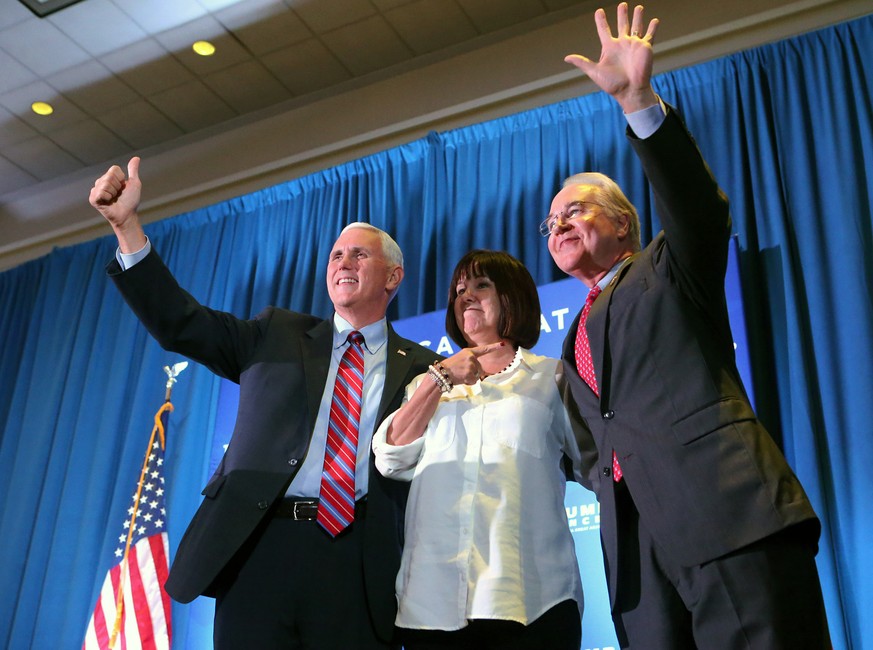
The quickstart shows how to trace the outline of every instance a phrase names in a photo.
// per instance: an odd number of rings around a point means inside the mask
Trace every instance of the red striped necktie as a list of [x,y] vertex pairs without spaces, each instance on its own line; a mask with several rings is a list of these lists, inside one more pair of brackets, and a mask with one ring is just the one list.
[[349,344],[339,364],[329,417],[325,456],[317,518],[317,522],[332,536],[338,535],[353,521],[355,506],[355,477],[358,434],[363,390],[364,362],[362,346],[365,338],[357,331],[352,331],[347,338]]
[[[574,350],[577,369],[580,376],[599,398],[599,390],[591,353],[589,340],[585,326],[594,300],[598,297],[602,290],[599,286],[595,285],[589,292],[579,320]],[[613,478],[616,483],[622,479],[622,471],[615,453],[613,451]]]

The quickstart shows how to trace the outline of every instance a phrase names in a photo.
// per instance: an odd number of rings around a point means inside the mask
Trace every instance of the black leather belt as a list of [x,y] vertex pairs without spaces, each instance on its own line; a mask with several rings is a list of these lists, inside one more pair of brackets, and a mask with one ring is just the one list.
[[289,518],[296,521],[316,521],[319,501],[318,499],[288,498],[284,498],[278,503],[273,512],[273,517]]
[[[319,499],[315,498],[290,498],[286,497],[279,501],[271,512],[273,517],[286,518],[296,521],[315,521],[317,518]],[[362,519],[366,514],[367,499],[364,497],[355,503],[355,519]]]

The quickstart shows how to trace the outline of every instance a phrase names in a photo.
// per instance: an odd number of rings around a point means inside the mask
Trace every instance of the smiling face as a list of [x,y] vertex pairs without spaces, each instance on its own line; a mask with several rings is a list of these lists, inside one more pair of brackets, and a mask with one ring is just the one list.
[[[541,312],[538,292],[532,276],[520,260],[503,251],[475,249],[465,254],[455,266],[449,288],[445,317],[445,328],[453,342],[461,347],[467,347],[472,343],[467,331],[485,344],[499,340],[510,344],[514,349],[518,347],[533,348],[540,335]],[[491,326],[497,338],[488,340]]]
[[457,296],[454,302],[454,313],[456,321],[469,345],[483,345],[501,340],[499,332],[501,309],[500,299],[494,283],[486,276],[468,278],[460,277],[455,289]]
[[329,295],[337,313],[358,329],[383,318],[388,305],[403,276],[403,268],[388,261],[383,253],[382,240],[378,232],[365,228],[352,228],[344,231],[337,240],[330,255],[327,272],[327,286]]
[[[592,286],[610,270],[615,263],[634,252],[628,236],[628,217],[621,214],[612,218],[598,202],[598,189],[589,185],[571,185],[562,189],[553,199],[550,210],[551,215],[561,215],[548,238],[548,248],[557,266],[566,273]],[[573,218],[567,219],[568,213]]]

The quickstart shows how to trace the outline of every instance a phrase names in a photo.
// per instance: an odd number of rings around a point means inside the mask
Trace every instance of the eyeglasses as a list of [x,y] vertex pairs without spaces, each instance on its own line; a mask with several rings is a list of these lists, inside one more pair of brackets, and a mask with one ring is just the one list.
[[586,217],[592,213],[590,206],[601,205],[592,201],[575,201],[567,206],[564,211],[549,214],[545,220],[539,225],[539,231],[542,236],[547,237],[551,235],[557,228],[561,219],[565,223],[577,219]]

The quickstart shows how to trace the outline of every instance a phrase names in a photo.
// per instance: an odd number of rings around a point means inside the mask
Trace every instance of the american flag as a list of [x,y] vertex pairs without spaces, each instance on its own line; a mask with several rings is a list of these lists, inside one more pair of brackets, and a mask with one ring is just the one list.
[[168,540],[166,522],[164,467],[165,435],[172,404],[167,400],[155,415],[155,424],[138,481],[124,519],[120,524],[116,547],[112,559],[113,565],[106,575],[83,642],[83,650],[169,650],[171,640],[171,606],[169,598],[163,587],[168,575]]

